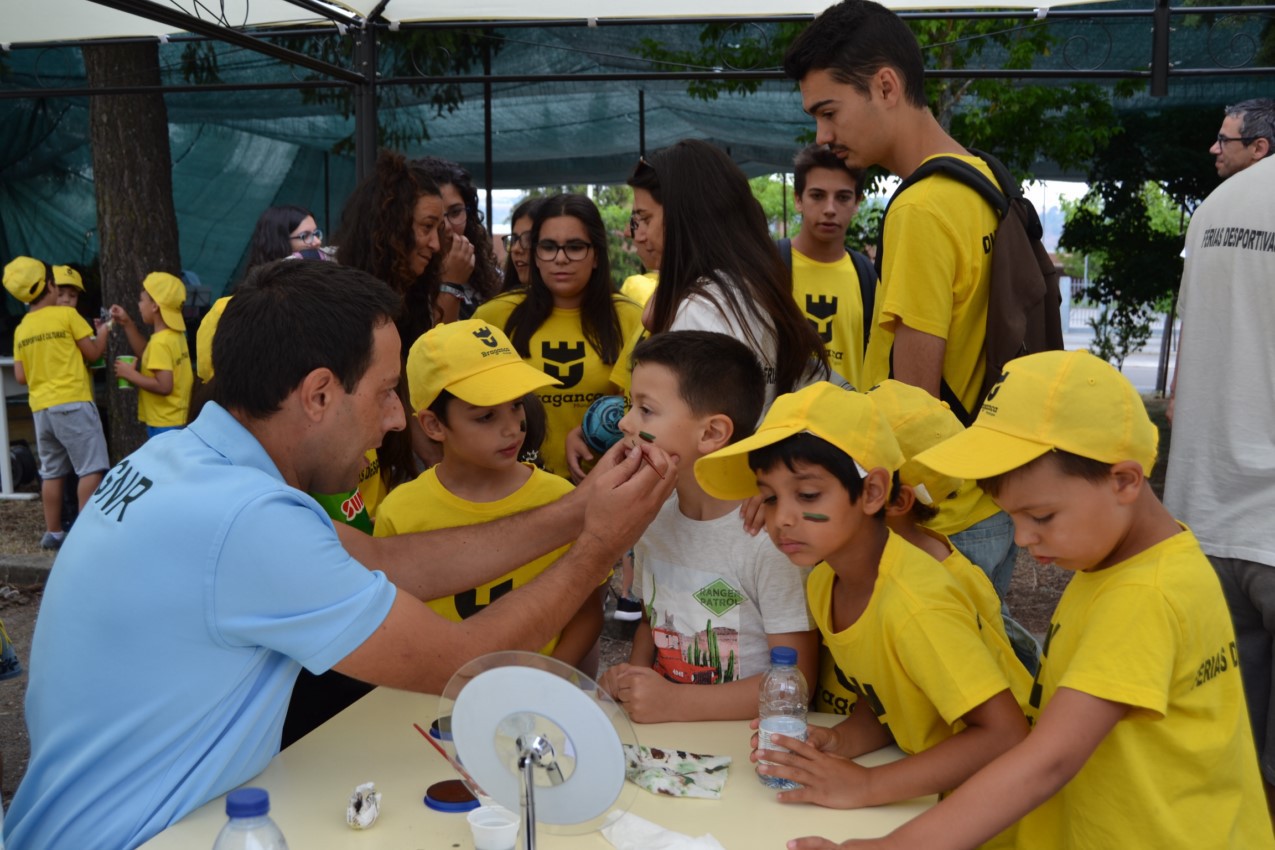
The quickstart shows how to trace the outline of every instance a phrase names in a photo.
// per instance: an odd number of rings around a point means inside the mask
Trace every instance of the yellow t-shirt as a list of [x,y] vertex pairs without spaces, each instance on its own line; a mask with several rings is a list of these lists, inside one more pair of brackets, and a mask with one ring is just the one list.
[[1020,848],[1155,848],[1268,850],[1275,846],[1238,667],[1234,628],[1216,575],[1189,529],[1122,562],[1097,572],[1077,572],[1062,595],[1052,620],[1028,720],[1032,722],[1061,686],[1131,707],[1067,785],[1020,821]]
[[166,396],[138,389],[138,419],[152,427],[184,426],[187,421],[193,378],[188,345],[185,334],[166,327],[152,335],[143,353],[140,372],[149,378],[159,371],[170,371],[173,375],[173,390]]
[[14,335],[14,358],[21,363],[26,376],[30,409],[36,411],[63,404],[93,401],[91,377],[77,342],[92,335],[92,329],[73,307],[53,305],[30,310],[19,324]]
[[[884,228],[883,265],[874,323],[865,362],[865,384],[870,387],[889,377],[896,322],[947,341],[942,376],[969,412],[973,413],[985,371],[984,347],[991,268],[991,243],[999,221],[994,210],[975,190],[945,175],[935,174],[912,185],[890,205]],[[981,158],[961,156],[991,179],[995,179]]]
[[861,392],[867,388],[862,382],[864,350],[863,345],[863,307],[859,278],[849,253],[832,263],[821,262],[810,258],[794,248],[792,252],[793,296],[798,306],[817,332],[828,350],[830,367]]
[[1011,648],[998,656],[989,651],[972,602],[945,566],[891,532],[880,562],[872,597],[858,621],[838,633],[833,630],[831,604],[835,573],[825,562],[814,569],[807,583],[808,602],[823,639],[843,676],[847,687],[870,708],[905,753],[914,754],[935,746],[963,729],[962,716],[1008,688],[1022,704],[1028,699],[1031,681],[1024,667],[1014,657]]
[[[1005,630],[1000,601],[990,580],[985,573],[952,546],[945,536],[923,529],[926,533],[945,544],[951,552],[941,563],[958,586],[976,615],[976,621],[982,642],[1002,670],[1011,671],[1010,685],[1020,705],[1026,705],[1029,695],[1030,681],[1027,673],[1018,660]],[[821,649],[819,683],[816,695],[817,710],[837,714],[847,714],[856,697],[847,679],[845,672],[838,668],[834,657],[825,644]]]
[[[379,537],[479,524],[532,509],[555,501],[573,489],[570,482],[532,467],[532,474],[520,488],[505,498],[491,502],[472,502],[456,496],[443,486],[433,468],[425,471],[413,481],[400,485],[388,494],[380,504],[373,535]],[[564,546],[475,589],[452,596],[430,601],[429,606],[446,619],[458,622],[481,611],[483,607],[511,591],[528,583],[571,548]],[[557,636],[541,649],[542,654],[551,654],[559,641]]]
[[622,284],[619,290],[620,294],[631,299],[639,305],[644,307],[653,295],[658,284],[659,271],[652,271],[641,274],[629,276]]
[[216,300],[202,319],[196,332],[196,361],[197,373],[202,382],[207,382],[212,379],[214,372],[212,358],[212,346],[217,326],[231,296],[225,296]]
[[[584,337],[579,310],[555,309],[531,338],[527,362],[562,382],[563,386],[551,386],[538,391],[547,413],[547,432],[541,451],[547,471],[566,477],[571,475],[566,463],[565,441],[567,434],[582,423],[585,411],[600,396],[620,393],[620,386],[611,380],[615,364],[605,364]],[[615,363],[627,365],[640,328],[641,307],[617,293],[612,301],[619,319],[623,346]],[[525,293],[509,293],[487,302],[478,308],[474,316],[504,330],[511,311],[525,298]]]
[[954,495],[937,503],[938,515],[932,520],[925,524],[926,528],[945,536],[956,534],[997,513],[999,509],[991,497],[978,487],[975,480],[966,480],[960,486]]

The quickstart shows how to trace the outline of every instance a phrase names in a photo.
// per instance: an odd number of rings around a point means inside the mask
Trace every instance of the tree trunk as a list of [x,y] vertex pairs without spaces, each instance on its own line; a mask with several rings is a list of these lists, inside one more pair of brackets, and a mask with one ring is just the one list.
[[[142,280],[151,271],[182,272],[172,190],[171,163],[166,106],[162,94],[92,96],[90,100],[90,124],[103,304],[122,304],[140,326],[137,304]],[[138,43],[82,47],[89,86],[154,85],[161,84],[157,43]],[[117,390],[114,380],[108,381],[109,443],[112,458],[118,460],[143,444],[146,432],[137,418],[137,390]],[[115,330],[108,351],[108,364],[115,355],[131,353],[122,332]]]

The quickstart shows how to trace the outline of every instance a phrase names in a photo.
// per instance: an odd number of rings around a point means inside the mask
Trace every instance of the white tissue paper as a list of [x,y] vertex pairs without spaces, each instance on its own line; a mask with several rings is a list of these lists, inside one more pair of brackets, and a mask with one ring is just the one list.
[[374,783],[370,782],[357,786],[351,796],[348,804],[346,817],[347,823],[352,829],[361,830],[370,828],[378,818],[381,793],[376,791]]
[[626,813],[601,829],[603,836],[618,850],[726,850],[711,834],[694,837],[666,829],[631,813]]

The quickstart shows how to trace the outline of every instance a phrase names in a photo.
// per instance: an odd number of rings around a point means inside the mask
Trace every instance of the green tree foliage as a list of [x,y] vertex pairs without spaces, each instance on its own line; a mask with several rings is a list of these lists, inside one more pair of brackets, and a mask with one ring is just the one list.
[[1095,323],[1094,352],[1118,363],[1149,338],[1151,313],[1164,307],[1177,290],[1182,270],[1181,252],[1186,216],[1218,182],[1208,149],[1220,121],[1219,110],[1210,108],[1175,108],[1157,112],[1123,113],[1118,130],[1095,155],[1088,173],[1089,193],[1071,209],[1058,246],[1081,257],[1091,256],[1089,284],[1079,296],[1105,308]]
[[[1095,150],[1109,139],[1116,124],[1107,92],[1093,85],[1026,85],[1004,80],[931,78],[927,79],[927,97],[939,122],[965,145],[992,151],[1020,176],[1028,176],[1034,162],[1046,158],[1068,169],[1089,161]],[[1050,55],[1056,42],[1044,22],[1025,23],[1007,19],[912,19],[908,20],[921,45],[928,69],[950,71],[971,67],[1015,69],[1030,68],[1038,57]],[[646,58],[680,69],[688,67],[731,70],[771,70],[779,68],[785,50],[805,24],[759,25],[747,22],[710,24],[701,31],[698,51],[672,51],[654,39],[643,40],[637,51]],[[760,80],[694,81],[688,84],[688,93],[710,101],[723,94],[749,94],[761,88]],[[794,142],[809,142],[808,132]],[[1024,128],[1038,128],[1038,132],[1024,132]]]

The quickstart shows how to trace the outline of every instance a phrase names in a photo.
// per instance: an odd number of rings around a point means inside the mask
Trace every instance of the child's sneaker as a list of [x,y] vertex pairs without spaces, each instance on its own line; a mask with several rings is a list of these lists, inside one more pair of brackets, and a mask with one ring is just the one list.
[[60,534],[45,531],[40,543],[40,548],[48,550],[55,550],[59,549],[63,542],[66,533]]
[[620,596],[617,601],[617,605],[614,614],[615,619],[625,621],[636,621],[641,619],[643,612],[642,604],[640,600],[627,596]]

